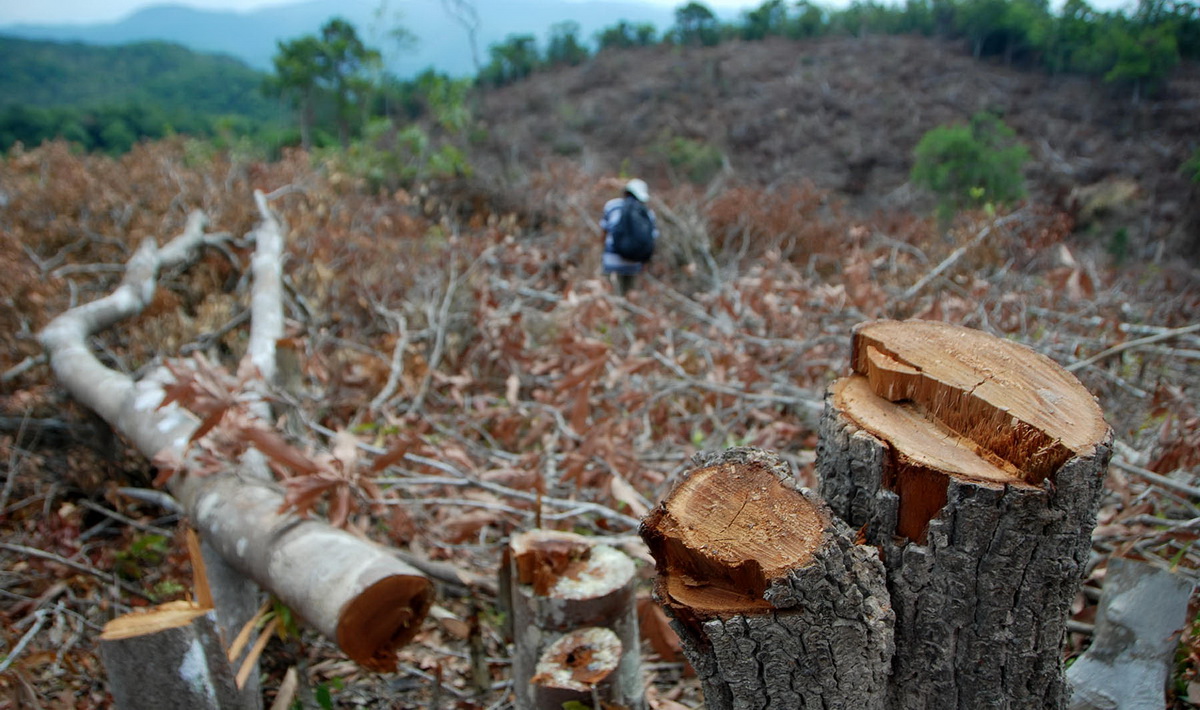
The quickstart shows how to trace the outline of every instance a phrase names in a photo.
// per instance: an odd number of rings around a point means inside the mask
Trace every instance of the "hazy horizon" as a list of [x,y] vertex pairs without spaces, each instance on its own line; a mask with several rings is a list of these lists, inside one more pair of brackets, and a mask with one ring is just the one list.
[[[91,0],[41,0],[37,2],[26,0],[0,0],[0,25],[29,24],[93,24],[117,22],[144,8],[165,5],[183,6],[206,10],[248,12],[267,7],[294,4],[305,0],[108,0],[102,3]],[[735,14],[759,7],[763,1],[731,0],[701,0],[708,6],[724,15]],[[369,5],[387,4],[390,9],[405,11],[420,7],[441,6],[440,0],[404,0],[394,1],[364,0]],[[1097,9],[1112,10],[1134,5],[1134,0],[1093,0],[1090,4]],[[672,8],[686,4],[687,0],[616,0],[622,2]],[[849,4],[849,0],[817,0],[817,4],[832,7],[842,7]],[[571,2],[588,2],[591,0],[567,0]]]

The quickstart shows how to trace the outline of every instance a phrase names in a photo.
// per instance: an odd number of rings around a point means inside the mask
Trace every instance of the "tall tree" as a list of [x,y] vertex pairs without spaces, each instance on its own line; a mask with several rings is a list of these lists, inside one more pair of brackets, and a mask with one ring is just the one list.
[[309,35],[286,42],[278,42],[278,51],[274,58],[275,75],[267,79],[264,87],[268,94],[283,96],[298,110],[302,146],[306,151],[312,147],[312,128],[315,121],[316,102],[320,89],[319,85],[320,71],[319,58],[322,52],[321,43],[316,37]]
[[588,50],[579,42],[580,25],[573,21],[563,21],[555,24],[551,27],[545,60],[547,65],[577,65],[583,62],[588,56]]
[[695,45],[712,46],[717,44],[720,38],[719,25],[717,18],[711,9],[702,3],[693,1],[675,10],[675,26],[672,31],[678,43],[684,45]]
[[333,98],[340,142],[344,147],[349,144],[350,132],[350,120],[356,110],[360,110],[365,106],[370,87],[369,73],[381,63],[381,55],[377,50],[366,47],[351,24],[342,18],[333,18],[322,27],[318,59],[319,77],[328,86]]
[[539,56],[536,39],[532,34],[509,35],[505,42],[490,47],[491,61],[480,74],[480,81],[498,86],[516,81],[530,75],[538,64]]

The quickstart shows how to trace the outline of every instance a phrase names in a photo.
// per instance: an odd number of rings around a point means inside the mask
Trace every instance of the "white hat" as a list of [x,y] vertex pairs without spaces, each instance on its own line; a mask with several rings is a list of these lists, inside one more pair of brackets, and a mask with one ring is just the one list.
[[647,183],[640,179],[635,178],[628,181],[625,186],[625,191],[641,202],[645,203],[649,198],[649,192]]

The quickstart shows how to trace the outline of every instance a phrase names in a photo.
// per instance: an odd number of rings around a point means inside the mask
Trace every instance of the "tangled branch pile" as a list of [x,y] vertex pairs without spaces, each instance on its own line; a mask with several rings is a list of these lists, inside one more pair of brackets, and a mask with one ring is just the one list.
[[[1192,486],[1200,456],[1197,363],[1200,358],[1200,294],[1194,272],[1158,265],[1115,267],[1072,240],[1069,217],[1032,204],[996,221],[980,213],[962,217],[944,237],[930,220],[902,213],[854,217],[812,186],[733,186],[712,197],[682,186],[657,193],[665,242],[631,298],[618,298],[599,275],[598,209],[619,186],[564,161],[527,176],[522,191],[478,181],[432,185],[392,194],[363,194],[296,154],[274,164],[242,163],[225,156],[196,158],[182,141],[143,145],[119,160],[77,155],[54,143],[0,162],[1,342],[0,445],[10,466],[0,502],[4,538],[5,646],[29,639],[0,686],[10,693],[36,692],[87,706],[102,693],[91,640],[94,627],[131,600],[91,581],[118,571],[124,584],[159,600],[180,556],[160,571],[120,556],[137,540],[127,528],[93,530],[92,508],[111,509],[163,533],[155,507],[120,495],[118,485],[147,486],[156,476],[149,461],[126,452],[54,387],[33,335],[57,313],[108,292],[137,242],[178,232],[191,209],[204,209],[214,228],[243,236],[255,225],[252,190],[273,192],[273,209],[288,223],[286,328],[278,402],[288,446],[310,463],[331,452],[341,466],[278,466],[296,510],[325,514],[353,531],[477,573],[493,575],[502,539],[540,524],[624,539],[696,451],[742,444],[776,450],[810,477],[822,390],[846,369],[851,326],[876,317],[919,317],[967,325],[1030,345],[1071,368],[1099,398],[1120,443],[1095,542],[1094,575],[1115,550],[1195,568],[1200,491]],[[202,355],[214,363],[236,363],[245,350],[247,248],[235,242],[185,271],[163,276],[155,302],[137,321],[102,336],[97,346],[112,367],[133,374],[161,359]],[[467,600],[447,599],[448,615],[402,654],[402,671],[423,681],[388,691],[425,704],[433,692],[469,696],[473,682],[497,699],[507,675],[501,639],[484,618],[482,633],[465,631],[456,616],[475,620]],[[327,657],[318,643],[308,650],[310,682],[349,677],[349,693],[376,693],[382,686]],[[460,635],[481,640],[492,665],[472,680],[468,644]],[[657,677],[663,694],[679,679],[673,665]],[[52,556],[20,558],[13,545],[37,548]],[[46,629],[52,618],[55,637],[76,639],[60,652]],[[1083,622],[1095,601],[1080,601]]]

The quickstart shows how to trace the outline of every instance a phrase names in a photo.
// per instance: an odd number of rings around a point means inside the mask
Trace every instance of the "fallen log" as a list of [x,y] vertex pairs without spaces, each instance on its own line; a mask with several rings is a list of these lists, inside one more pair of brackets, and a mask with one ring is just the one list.
[[508,550],[509,577],[500,585],[508,590],[514,638],[512,676],[518,709],[557,710],[571,699],[592,707],[593,701],[634,710],[645,707],[636,609],[635,568],[632,560],[622,552],[573,533],[545,530],[534,530],[512,536]]
[[655,597],[664,605],[683,644],[683,651],[701,678],[708,708],[880,708],[884,700],[892,647],[891,619],[881,565],[875,550],[854,543],[854,533],[811,493],[796,489],[787,464],[774,453],[740,448],[695,458],[692,469],[642,523],[640,531],[656,561]]
[[1165,689],[1180,641],[1180,633],[1187,623],[1188,604],[1194,585],[1193,580],[1147,563],[1124,559],[1111,559],[1107,566],[1092,644],[1067,670],[1067,679],[1072,689],[1070,710],[1158,710],[1166,706]]
[[[432,600],[432,585],[422,573],[396,559],[387,549],[318,521],[283,512],[285,499],[281,488],[258,473],[241,474],[231,469],[205,476],[191,468],[186,449],[201,422],[174,402],[164,406],[164,387],[174,378],[162,368],[137,381],[104,366],[86,346],[89,335],[142,311],[152,298],[159,269],[188,260],[205,242],[203,214],[194,213],[184,233],[160,249],[150,239],[143,243],[128,263],[123,281],[112,294],[59,315],[39,335],[58,381],[81,403],[92,409],[147,456],[174,459],[182,465],[166,485],[210,545],[239,572],[276,596],[303,620],[339,644],[349,657],[372,670],[393,670],[396,665],[394,651],[416,633]],[[270,365],[255,362],[260,371]]]
[[895,616],[895,651],[889,695],[891,708],[1063,708],[1067,699],[1060,655],[1069,607],[1081,581],[1113,437],[1093,397],[1061,366],[1026,347],[966,328],[925,321],[881,321],[858,326],[852,340],[852,375],[835,382],[827,393],[817,457],[821,493],[837,515],[864,531],[867,542],[878,547],[887,570],[887,586]]

